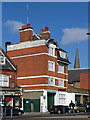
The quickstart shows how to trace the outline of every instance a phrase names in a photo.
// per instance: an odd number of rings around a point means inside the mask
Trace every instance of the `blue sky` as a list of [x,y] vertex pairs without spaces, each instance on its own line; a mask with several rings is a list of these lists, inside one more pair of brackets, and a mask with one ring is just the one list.
[[[88,42],[86,34],[88,27],[88,2],[65,2],[55,2],[57,3],[49,2],[40,2],[32,2],[28,3],[29,7],[28,10],[29,18],[29,22],[33,28],[34,32],[39,34],[41,27],[43,30],[45,26],[48,26],[51,33],[51,38],[56,40],[60,46],[61,48],[65,49],[68,53],[68,57],[71,63],[69,66],[70,69],[73,68],[74,64],[76,49],[76,43],[78,43],[79,56],[80,60],[80,64],[81,68],[89,67],[88,66]],[[19,32],[18,28],[22,25],[27,23],[27,11],[26,9],[27,3],[23,2],[11,2],[7,3],[3,3],[2,6],[2,41],[3,39],[2,46],[5,51],[5,43],[6,41],[10,41],[13,43],[11,44],[18,43],[19,43],[20,39],[19,38]]]

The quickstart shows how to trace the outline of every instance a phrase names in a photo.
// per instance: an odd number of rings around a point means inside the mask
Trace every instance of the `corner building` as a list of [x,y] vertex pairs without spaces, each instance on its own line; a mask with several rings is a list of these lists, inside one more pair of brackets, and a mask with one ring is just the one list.
[[23,108],[25,112],[44,112],[48,111],[48,108],[53,105],[67,105],[67,94],[66,90],[68,85],[68,66],[70,63],[67,56],[67,52],[59,47],[58,43],[53,39],[50,39],[50,32],[48,29],[48,27],[45,27],[45,30],[41,29],[40,35],[36,34],[33,34],[33,28],[29,25],[31,24],[29,24],[22,26],[22,28],[20,30],[20,43],[7,46],[7,53],[8,55],[17,66],[18,71],[17,74],[17,85],[23,88]]

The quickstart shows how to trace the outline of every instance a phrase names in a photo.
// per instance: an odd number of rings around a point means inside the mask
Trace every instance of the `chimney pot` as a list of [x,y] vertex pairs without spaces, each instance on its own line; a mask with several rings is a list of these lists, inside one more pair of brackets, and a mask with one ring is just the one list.
[[43,38],[47,40],[48,39],[50,39],[50,32],[47,26],[46,25],[44,29],[45,30],[41,29],[40,34],[42,37]]
[[23,24],[22,29],[25,29],[26,27],[26,25],[24,25]]

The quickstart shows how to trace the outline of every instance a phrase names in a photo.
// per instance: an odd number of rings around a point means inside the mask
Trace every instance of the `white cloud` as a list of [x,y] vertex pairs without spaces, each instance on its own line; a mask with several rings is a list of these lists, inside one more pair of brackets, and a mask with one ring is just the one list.
[[19,28],[24,24],[22,22],[16,21],[12,20],[14,21],[7,20],[5,23],[5,26],[9,27],[12,32],[14,33],[19,31]]
[[63,28],[64,35],[62,37],[61,44],[63,44],[66,45],[64,44],[75,43],[81,41],[87,40],[88,38],[87,34],[88,30],[89,29],[83,28],[65,28],[64,30]]

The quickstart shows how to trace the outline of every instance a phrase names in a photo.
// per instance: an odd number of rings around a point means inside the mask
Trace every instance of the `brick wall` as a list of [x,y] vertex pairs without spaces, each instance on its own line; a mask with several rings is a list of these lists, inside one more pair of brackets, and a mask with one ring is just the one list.
[[89,89],[90,91],[90,73],[81,73],[80,76],[80,88],[85,89]]
[[[16,66],[17,64],[17,77],[22,77],[35,76],[46,75],[60,78],[64,79],[68,79],[68,75],[60,73],[58,73],[58,71],[57,58],[46,55],[48,54],[43,54],[41,55],[36,55],[24,57],[16,58],[13,59],[11,58],[13,62],[14,62]],[[26,48],[18,50],[8,51],[8,53],[7,53],[9,57],[16,57],[26,55],[30,55],[40,53],[48,53],[48,47],[44,45],[42,46],[33,47],[29,48]],[[45,78],[41,77],[43,78],[23,79],[18,79],[17,82],[18,85],[27,85],[25,84],[29,85],[34,84],[32,85],[39,84],[48,84],[48,78]],[[64,89],[62,88],[56,87],[58,88],[48,86],[46,87],[28,87],[23,89],[43,89],[45,88],[53,90]],[[55,62],[55,72],[52,71],[48,71],[48,60],[51,61]],[[68,67],[64,67],[64,73],[68,73]],[[58,81],[59,80],[55,79],[55,84],[58,85]],[[64,85],[66,87],[68,86],[68,82],[66,81]],[[55,49],[55,56],[57,56],[57,52]]]

